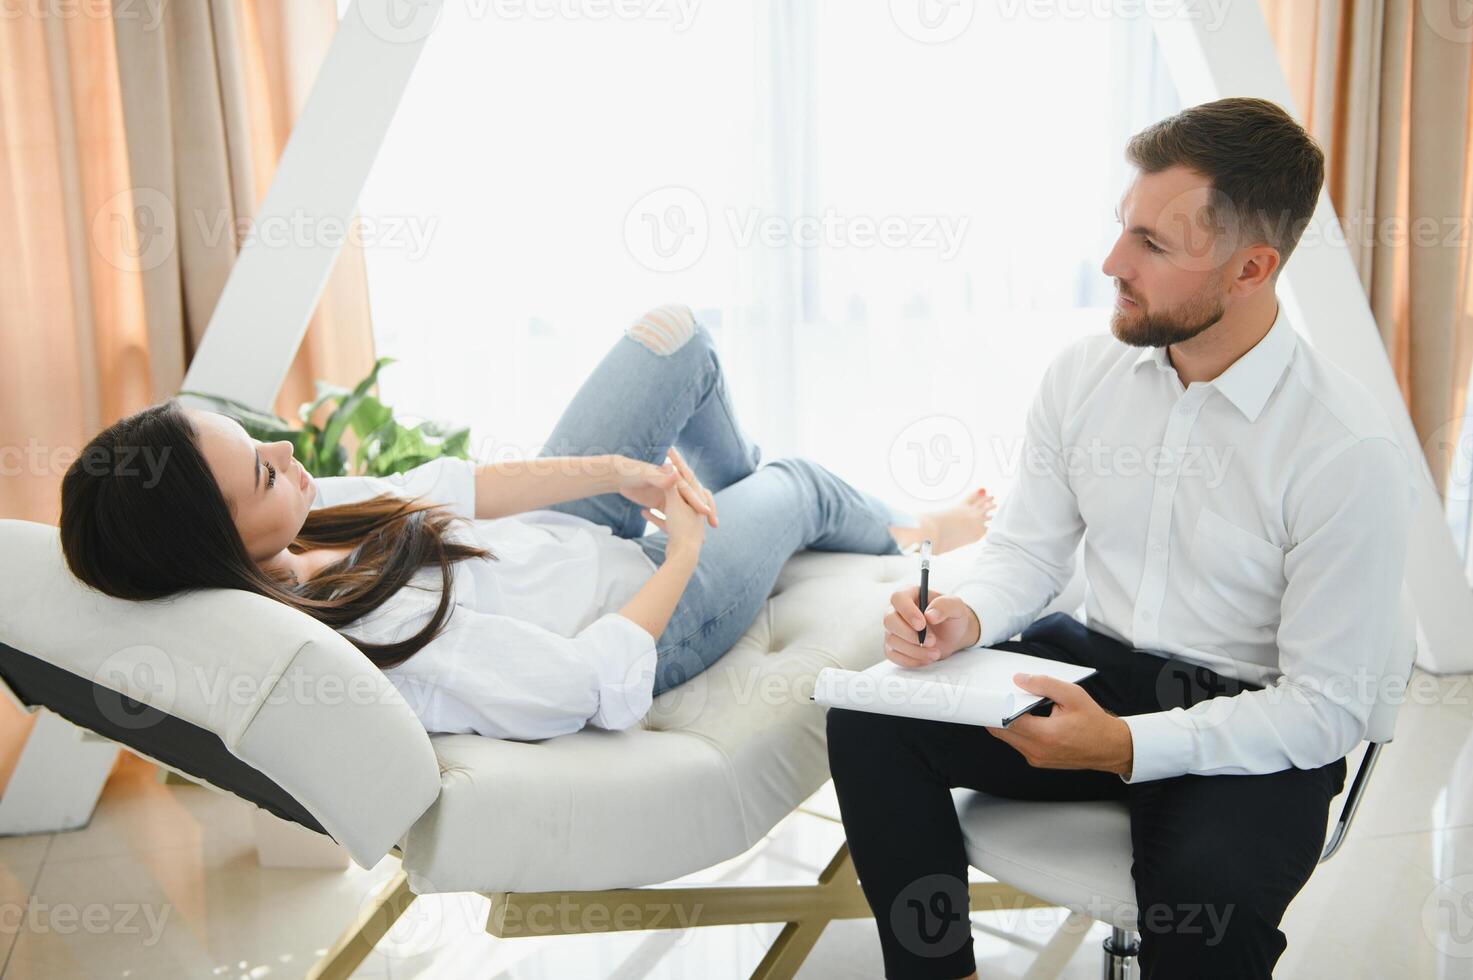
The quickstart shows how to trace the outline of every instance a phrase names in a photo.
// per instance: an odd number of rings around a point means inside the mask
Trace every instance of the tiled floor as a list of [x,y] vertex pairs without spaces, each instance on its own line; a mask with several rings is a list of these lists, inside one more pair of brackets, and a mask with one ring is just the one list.
[[[160,784],[152,768],[136,761],[119,765],[91,824],[81,832],[0,840],[0,978],[256,978],[301,976],[396,866],[389,858],[370,871],[264,870],[257,862],[249,805],[200,787]],[[1432,678],[1419,673],[1349,838],[1339,854],[1321,868],[1291,907],[1284,926],[1290,942],[1276,975],[1299,978],[1473,978],[1473,684],[1465,677]],[[365,978],[743,978],[759,961],[778,926],[748,926],[563,938],[498,940],[484,934],[485,900],[469,894],[420,898],[354,976]],[[811,879],[841,840],[841,828],[825,817],[797,812],[752,851],[693,879]],[[973,917],[982,977],[1024,977],[1039,948],[1065,920],[1055,909]],[[806,978],[878,977],[878,947],[869,921],[831,924],[800,974]],[[1084,936],[1063,977],[1097,978],[1103,926],[1096,925]],[[835,813],[828,787],[809,804],[818,814]]]

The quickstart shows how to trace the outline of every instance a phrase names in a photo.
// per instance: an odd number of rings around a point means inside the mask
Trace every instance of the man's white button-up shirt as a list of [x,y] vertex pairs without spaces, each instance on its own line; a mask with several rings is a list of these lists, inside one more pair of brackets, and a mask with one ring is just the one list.
[[1125,717],[1135,746],[1131,783],[1184,774],[1253,774],[1321,766],[1345,755],[1362,739],[1396,630],[1409,527],[1417,493],[1411,470],[1388,419],[1364,387],[1317,353],[1289,324],[1281,308],[1269,333],[1214,380],[1183,386],[1165,348],[1131,348],[1107,333],[1073,343],[1050,363],[1030,408],[1022,470],[978,551],[978,559],[950,590],[978,614],[982,647],[1016,636],[1068,584],[1082,535],[1087,626],[1133,647],[1142,656],[1169,655],[1266,688],[1207,700],[1194,706]]

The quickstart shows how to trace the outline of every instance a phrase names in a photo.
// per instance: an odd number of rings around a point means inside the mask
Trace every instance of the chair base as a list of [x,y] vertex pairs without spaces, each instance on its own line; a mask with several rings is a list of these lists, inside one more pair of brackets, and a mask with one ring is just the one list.
[[1135,933],[1112,926],[1112,934],[1103,941],[1103,980],[1132,980],[1132,966],[1139,952],[1140,944]]
[[[580,892],[488,893],[491,904],[486,931],[499,938],[584,934],[783,922],[783,929],[751,975],[754,980],[788,980],[794,976],[829,922],[873,916],[860,888],[846,844],[841,845],[815,882],[784,884],[717,884],[690,886],[660,886]],[[307,975],[308,980],[347,980],[415,899],[403,872],[399,872],[360,913],[357,919]],[[1000,882],[971,883],[970,900],[973,912],[1043,907],[1051,905]]]

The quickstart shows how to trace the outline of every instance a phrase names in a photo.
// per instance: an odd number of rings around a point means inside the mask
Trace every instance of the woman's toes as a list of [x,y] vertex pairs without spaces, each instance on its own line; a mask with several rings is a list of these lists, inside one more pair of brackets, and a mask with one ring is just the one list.
[[985,535],[991,512],[995,505],[989,497],[973,497],[967,498],[954,507],[928,514],[922,518],[922,525],[930,529],[933,542],[933,553],[940,554],[977,541]]

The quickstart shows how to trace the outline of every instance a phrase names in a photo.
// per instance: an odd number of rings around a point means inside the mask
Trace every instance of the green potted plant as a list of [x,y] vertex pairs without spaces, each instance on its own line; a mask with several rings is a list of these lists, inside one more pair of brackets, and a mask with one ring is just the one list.
[[[396,359],[380,357],[369,374],[352,389],[317,381],[315,400],[300,405],[301,426],[295,426],[275,414],[218,395],[186,390],[179,393],[207,402],[213,409],[236,420],[252,437],[264,441],[288,440],[294,444],[294,455],[311,474],[317,477],[352,475],[384,476],[406,471],[443,455],[468,459],[469,429],[427,420],[408,427],[395,419],[391,410],[369,391],[376,386],[380,370]],[[348,452],[341,439],[350,428],[358,439],[349,472]],[[320,428],[312,420],[322,406],[335,404]]]

